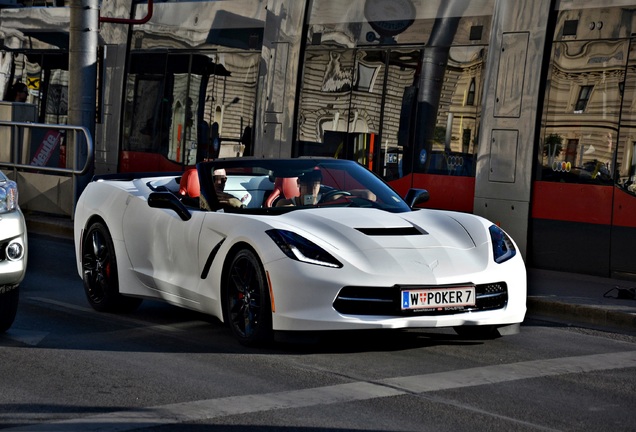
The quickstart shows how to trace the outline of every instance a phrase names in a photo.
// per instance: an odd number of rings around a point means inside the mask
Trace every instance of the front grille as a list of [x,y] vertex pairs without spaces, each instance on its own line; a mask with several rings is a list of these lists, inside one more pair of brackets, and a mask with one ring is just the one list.
[[[441,309],[422,309],[414,311],[402,311],[400,307],[400,297],[401,291],[399,287],[363,287],[349,286],[341,289],[333,304],[334,309],[342,314],[353,315],[416,316],[422,315],[429,316],[454,314],[472,311],[484,311],[504,308],[508,300],[507,286],[504,281],[486,284],[475,285],[476,301],[476,306],[464,306]],[[437,287],[426,287],[433,289]]]

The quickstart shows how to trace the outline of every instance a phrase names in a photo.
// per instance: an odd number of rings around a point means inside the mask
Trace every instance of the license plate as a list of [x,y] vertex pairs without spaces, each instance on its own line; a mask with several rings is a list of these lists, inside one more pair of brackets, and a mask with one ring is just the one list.
[[475,288],[472,286],[461,286],[461,287],[426,289],[416,289],[402,290],[401,310],[427,309],[438,308],[442,309],[452,307],[471,306],[475,306]]

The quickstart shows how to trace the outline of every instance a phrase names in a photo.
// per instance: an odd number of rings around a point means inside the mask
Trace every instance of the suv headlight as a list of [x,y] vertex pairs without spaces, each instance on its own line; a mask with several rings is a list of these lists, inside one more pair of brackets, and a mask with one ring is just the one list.
[[17,184],[13,181],[7,181],[0,184],[0,214],[9,212],[15,210],[18,206],[18,193]]

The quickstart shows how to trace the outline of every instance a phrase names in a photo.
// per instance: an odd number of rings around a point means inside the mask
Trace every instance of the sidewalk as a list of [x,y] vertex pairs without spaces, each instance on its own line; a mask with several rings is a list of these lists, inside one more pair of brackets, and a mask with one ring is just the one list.
[[585,323],[600,327],[612,328],[616,327],[636,333],[636,299],[630,299],[616,298],[620,291],[616,288],[625,289],[636,287],[636,281],[606,278],[580,274],[528,268],[528,298],[527,302],[528,314],[555,318],[572,324]]
[[[528,314],[536,318],[543,317],[567,324],[585,324],[603,328],[617,328],[636,333],[636,299],[616,299],[618,292],[615,288],[636,288],[636,281],[621,280],[570,273],[528,268],[528,297],[527,302]],[[69,218],[26,214],[28,232],[60,237],[73,241],[73,223]]]

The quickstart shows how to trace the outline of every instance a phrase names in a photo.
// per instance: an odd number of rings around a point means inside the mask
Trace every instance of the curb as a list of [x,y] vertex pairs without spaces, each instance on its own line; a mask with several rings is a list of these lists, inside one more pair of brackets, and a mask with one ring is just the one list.
[[558,318],[565,320],[574,322],[591,324],[596,326],[609,327],[617,327],[632,331],[636,331],[636,313],[625,312],[618,310],[610,310],[606,308],[567,303],[553,300],[549,300],[539,297],[527,296],[527,305],[528,313]]
[[57,237],[60,237],[73,240],[73,222],[66,218],[57,218],[49,216],[36,216],[25,214],[25,220],[27,229],[27,233],[32,233]]

